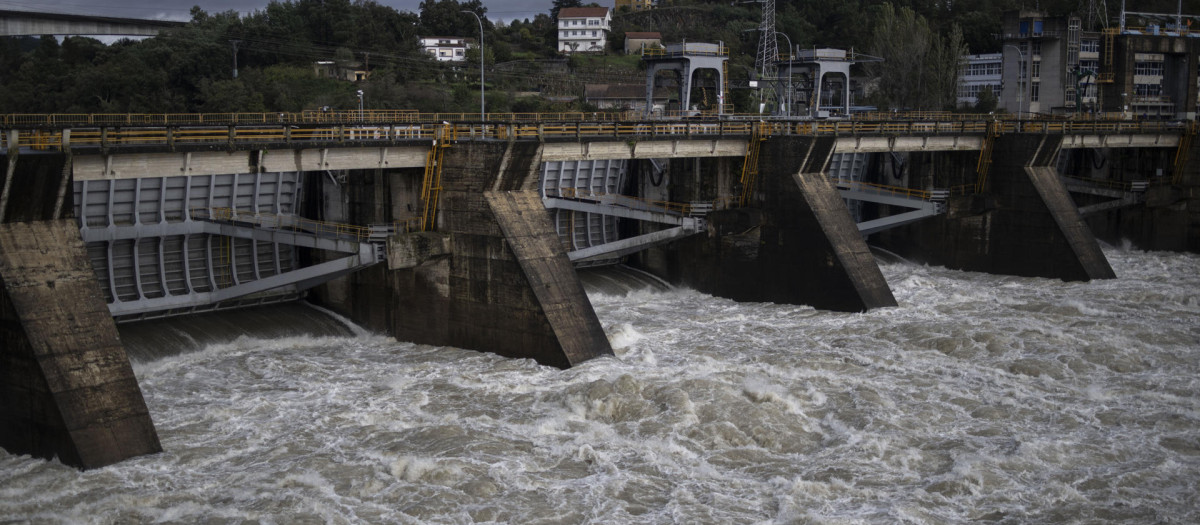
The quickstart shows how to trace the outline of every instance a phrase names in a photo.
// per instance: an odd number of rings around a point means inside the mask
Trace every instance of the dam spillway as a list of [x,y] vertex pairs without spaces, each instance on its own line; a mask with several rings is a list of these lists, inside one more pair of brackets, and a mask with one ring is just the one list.
[[[566,368],[612,350],[573,269],[578,264],[624,260],[674,283],[738,300],[810,305],[849,312],[894,306],[897,302],[863,240],[864,224],[893,221],[879,238],[892,250],[912,258],[969,270],[1080,280],[1113,277],[1113,272],[1057,172],[1061,152],[1082,148],[1152,152],[1143,159],[1168,171],[1156,194],[1156,211],[1185,206],[1196,176],[1181,145],[1194,128],[1162,123],[1094,122],[653,122],[602,121],[559,123],[256,124],[221,127],[71,126],[5,131],[4,224],[53,223],[53,236],[79,235],[81,249],[59,255],[77,281],[88,273],[97,289],[85,307],[121,321],[297,299],[301,294],[367,327],[407,341],[483,350]],[[38,354],[28,329],[9,332],[13,362],[44,371],[76,350]],[[14,406],[28,406],[64,395],[55,386],[22,386]],[[57,415],[16,412],[10,418],[72,433]],[[828,167],[849,154],[879,157],[832,179]],[[30,269],[14,262],[2,267],[6,286],[27,282]],[[5,317],[24,327],[37,315],[14,302]],[[907,201],[926,220],[890,219]],[[15,236],[5,253],[42,249]],[[1109,169],[1101,174],[1121,185],[1137,174]],[[1163,227],[1186,247],[1195,232]],[[1157,211],[1141,220],[1179,220],[1179,215]],[[60,310],[58,322],[69,327],[77,315]],[[884,168],[899,172],[880,186]],[[864,203],[851,215],[846,198]],[[111,418],[98,415],[94,423],[104,429]],[[125,360],[114,352],[104,362]],[[41,283],[43,295],[57,286]]]

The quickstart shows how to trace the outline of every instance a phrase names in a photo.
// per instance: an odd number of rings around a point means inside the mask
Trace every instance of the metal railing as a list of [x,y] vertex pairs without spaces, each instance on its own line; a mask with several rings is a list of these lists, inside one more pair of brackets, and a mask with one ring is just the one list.
[[1151,185],[1166,184],[1165,178],[1157,180],[1125,181],[1106,179],[1097,179],[1072,175],[1062,175],[1063,178],[1081,182],[1093,187],[1112,190],[1120,191],[1128,193],[1133,192],[1138,188],[1144,188]]
[[[179,115],[180,119],[149,119],[136,119],[141,125],[94,124],[106,120],[104,115],[85,115],[91,124],[66,125],[69,115],[38,115],[27,122],[22,115],[5,115],[6,121],[27,123],[10,125],[0,136],[0,147],[29,147],[37,149],[57,149],[69,147],[212,145],[228,146],[311,142],[354,143],[434,140],[440,131],[446,140],[612,138],[633,141],[648,137],[730,136],[740,138],[748,137],[757,126],[763,136],[789,135],[826,136],[985,135],[991,125],[996,133],[1113,134],[1187,133],[1189,121],[1172,121],[1107,119],[1019,120],[969,119],[930,120],[926,119],[881,120],[872,118],[846,120],[780,121],[717,119],[708,114],[681,120],[610,120],[606,118],[582,120],[586,114],[505,114],[510,120],[475,121],[474,117],[458,120],[430,120],[426,114],[391,112],[398,120],[372,124],[336,122],[326,123],[258,123],[215,125],[196,124],[207,115]],[[228,114],[230,119],[242,119],[245,114]],[[62,127],[45,127],[48,121]]]
[[189,210],[192,220],[206,220],[235,223],[245,223],[268,229],[310,233],[318,236],[348,239],[365,242],[371,234],[371,227],[312,220],[290,215],[281,215],[228,208],[193,208]]
[[840,187],[884,195],[924,200],[929,201],[932,195],[931,190],[924,190],[857,181],[851,181],[835,179],[836,185]]

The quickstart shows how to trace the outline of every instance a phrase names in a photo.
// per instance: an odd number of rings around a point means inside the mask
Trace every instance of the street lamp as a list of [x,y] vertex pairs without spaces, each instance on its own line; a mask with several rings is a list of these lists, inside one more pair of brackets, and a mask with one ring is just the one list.
[[1011,44],[1005,44],[1005,47],[1010,47],[1016,50],[1019,54],[1018,75],[1018,119],[1021,119],[1022,109],[1022,92],[1021,73],[1019,69],[1020,63],[1024,61],[1024,55],[1020,48]]
[[363,98],[364,94],[362,90],[357,90],[357,95],[359,104],[360,120],[361,122],[363,119],[363,115],[364,111],[363,104]]
[[787,106],[786,116],[790,116],[792,111],[793,94],[792,73],[793,73],[792,66],[794,58],[792,55],[793,49],[790,37],[784,33],[776,31],[774,35],[780,35],[784,36],[788,43],[788,60],[787,75],[788,73],[787,86],[788,92],[785,98]]
[[484,36],[482,22],[478,14],[470,10],[461,10],[462,13],[468,13],[475,17],[479,23],[480,35],[479,44],[480,66],[481,114],[481,120],[486,121],[485,103],[484,88],[485,90],[484,77]]

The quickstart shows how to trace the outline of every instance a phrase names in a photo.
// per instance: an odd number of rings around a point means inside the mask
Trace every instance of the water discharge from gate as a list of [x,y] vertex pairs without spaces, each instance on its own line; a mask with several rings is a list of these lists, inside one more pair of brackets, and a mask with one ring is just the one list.
[[602,523],[994,522],[1194,522],[1200,520],[1196,481],[1200,473],[1200,256],[1105,249],[1119,278],[1081,283],[990,275],[895,263],[881,266],[900,306],[855,315],[820,311],[807,307],[730,301],[686,290],[589,288],[591,299],[617,354],[564,371],[476,352],[411,344],[371,335],[244,337],[185,353],[137,360],[134,366],[166,452],[87,472],[36,459],[0,453],[0,516],[42,522],[232,521]]

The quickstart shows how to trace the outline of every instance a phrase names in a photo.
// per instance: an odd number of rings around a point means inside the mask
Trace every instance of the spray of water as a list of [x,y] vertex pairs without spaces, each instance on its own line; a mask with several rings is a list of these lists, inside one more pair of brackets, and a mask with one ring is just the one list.
[[410,344],[370,335],[243,338],[134,364],[166,452],[83,473],[57,463],[0,453],[0,517],[37,522],[195,522],[199,521],[453,523],[796,523],[1101,522],[1200,522],[1200,270],[1200,257],[1107,249],[1119,279],[1077,284],[887,263],[882,268],[901,306],[858,314],[822,312],[801,306],[737,303],[687,290],[629,290],[590,294],[617,354],[565,371],[475,352]]

